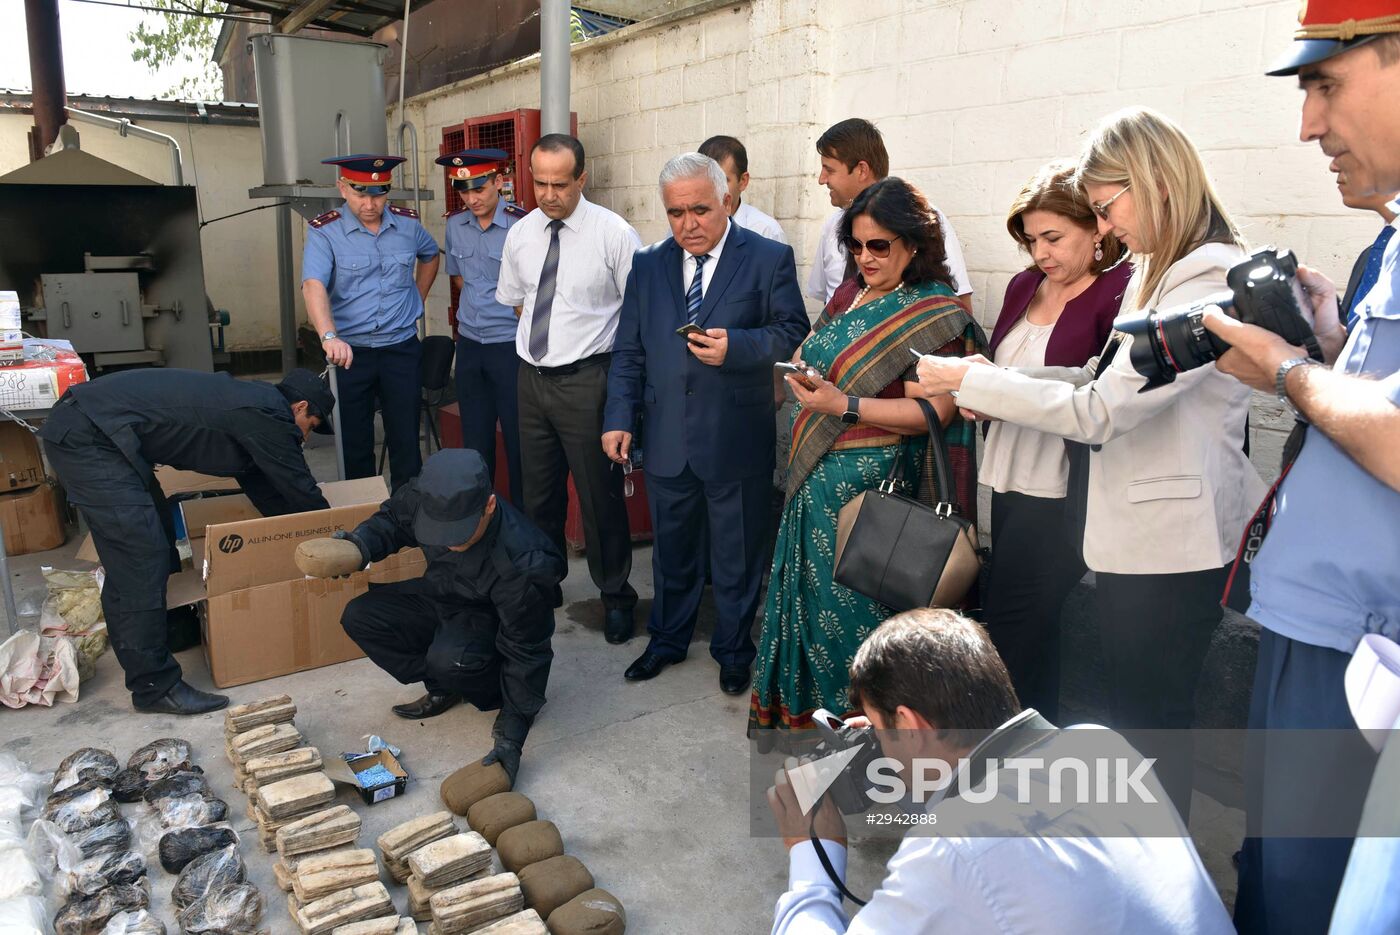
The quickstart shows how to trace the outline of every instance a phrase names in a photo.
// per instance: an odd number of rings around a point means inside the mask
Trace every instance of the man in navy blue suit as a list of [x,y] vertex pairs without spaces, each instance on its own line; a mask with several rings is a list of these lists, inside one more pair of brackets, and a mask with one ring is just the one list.
[[643,416],[648,494],[654,531],[653,560],[655,597],[649,621],[650,645],[624,673],[629,682],[649,679],[686,657],[705,582],[704,529],[708,517],[711,577],[718,617],[710,652],[720,665],[720,688],[736,696],[748,688],[755,649],[751,634],[763,572],[775,452],[775,425],[772,365],[789,358],[810,330],[790,247],[743,230],[729,218],[727,180],[719,164],[697,152],[670,159],[660,174],[660,191],[674,237],[636,253],[627,283],[609,373],[602,441],[606,454],[619,465],[628,463],[639,414]]

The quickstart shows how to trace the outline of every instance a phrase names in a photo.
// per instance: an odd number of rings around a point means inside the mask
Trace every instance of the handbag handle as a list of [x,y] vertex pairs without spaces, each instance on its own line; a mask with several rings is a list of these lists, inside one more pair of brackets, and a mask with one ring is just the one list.
[[934,460],[934,475],[940,499],[935,508],[940,514],[948,514],[958,511],[959,507],[955,500],[956,492],[954,486],[944,431],[936,411],[925,398],[916,398],[928,425],[929,445],[932,449]]

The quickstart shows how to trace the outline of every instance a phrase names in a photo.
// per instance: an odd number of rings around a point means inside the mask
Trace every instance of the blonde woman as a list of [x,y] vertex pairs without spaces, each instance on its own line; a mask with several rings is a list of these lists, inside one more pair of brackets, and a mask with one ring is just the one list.
[[[1083,545],[1085,563],[1096,572],[1098,621],[1107,669],[1114,727],[1188,730],[1193,720],[1196,682],[1214,630],[1221,618],[1220,597],[1245,524],[1265,488],[1243,451],[1250,391],[1211,366],[1180,374],[1171,385],[1140,394],[1145,381],[1129,364],[1130,336],[1114,330],[1102,354],[1082,368],[1002,369],[982,359],[922,358],[919,367],[920,386],[930,398],[956,391],[963,409],[1090,445]],[[1136,269],[1122,305],[1123,314],[1193,302],[1226,289],[1226,271],[1247,256],[1244,243],[1214,191],[1196,149],[1179,127],[1155,111],[1133,108],[1109,116],[1095,129],[1080,159],[1076,177],[1098,217],[1098,232],[1116,237],[1135,255]],[[1146,755],[1158,755],[1157,773],[1185,820],[1189,815],[1192,764],[1188,741],[1164,746],[1161,738],[1143,737],[1137,743]]]

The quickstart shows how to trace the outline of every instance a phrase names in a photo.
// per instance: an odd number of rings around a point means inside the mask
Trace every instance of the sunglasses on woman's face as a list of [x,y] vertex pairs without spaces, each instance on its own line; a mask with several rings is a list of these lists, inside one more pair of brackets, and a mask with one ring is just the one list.
[[1130,185],[1124,185],[1118,192],[1103,202],[1091,202],[1091,208],[1096,214],[1105,221],[1109,221],[1108,212],[1111,205],[1130,189]]
[[883,259],[889,256],[893,242],[903,235],[897,235],[892,239],[873,239],[863,242],[853,237],[847,237],[844,242],[847,250],[852,257],[858,257],[863,249],[869,252],[872,257]]

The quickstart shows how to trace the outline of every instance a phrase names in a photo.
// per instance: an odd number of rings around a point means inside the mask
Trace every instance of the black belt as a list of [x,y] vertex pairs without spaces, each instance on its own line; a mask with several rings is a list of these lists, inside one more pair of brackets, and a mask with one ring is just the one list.
[[597,364],[606,364],[610,361],[611,353],[605,352],[586,357],[571,363],[555,367],[545,367],[527,363],[531,368],[544,377],[560,377],[574,374],[587,367]]

